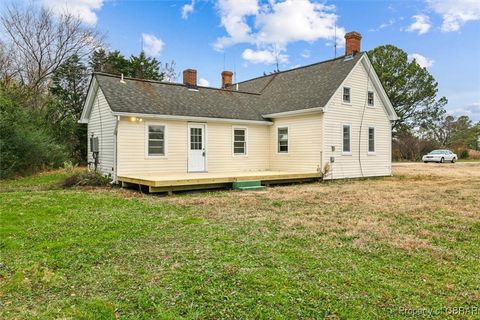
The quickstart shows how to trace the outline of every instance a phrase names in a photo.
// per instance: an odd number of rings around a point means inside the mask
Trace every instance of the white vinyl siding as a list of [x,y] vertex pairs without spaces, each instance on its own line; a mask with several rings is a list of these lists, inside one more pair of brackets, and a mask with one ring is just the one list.
[[[322,153],[322,112],[316,114],[292,116],[274,119],[274,125],[270,127],[270,170],[293,172],[316,172],[322,161],[321,157]],[[278,153],[278,132],[277,128],[288,127],[288,153]]]
[[115,163],[114,162],[114,156],[115,142],[114,135],[116,123],[116,118],[113,114],[109,106],[101,89],[98,89],[97,96],[93,99],[93,103],[88,122],[88,141],[85,142],[88,144],[88,162],[94,162],[94,160],[91,152],[90,139],[92,137],[98,137],[99,154],[98,165],[98,170],[105,175],[110,175],[113,177],[115,173],[114,170]]
[[[391,175],[391,124],[381,99],[378,99],[379,94],[371,81],[367,81],[368,73],[362,62],[360,61],[336,92],[329,104],[324,114],[323,143],[323,163],[329,162],[331,156],[335,159],[331,166],[331,171],[327,179],[335,179],[374,176],[386,176]],[[351,133],[351,156],[343,156],[342,146],[343,142],[343,124],[349,124]],[[375,157],[369,151],[368,127],[375,127]],[[351,87],[351,93],[359,93],[351,95],[351,102],[347,113],[343,101],[343,87]],[[368,107],[365,100],[369,91],[374,92],[374,108]],[[337,147],[332,152],[332,146]]]
[[[165,125],[166,157],[145,157],[146,147],[145,123],[131,122],[127,117],[122,117],[118,129],[118,175],[137,174],[143,174],[147,173],[156,174],[177,172],[186,174],[188,161],[188,121],[172,120],[148,120],[149,125]],[[232,127],[235,123],[207,122],[206,151],[208,172],[219,172],[260,171],[269,169],[269,134],[270,126],[249,124],[247,132],[248,136],[247,155],[241,156],[232,156],[233,148]]]

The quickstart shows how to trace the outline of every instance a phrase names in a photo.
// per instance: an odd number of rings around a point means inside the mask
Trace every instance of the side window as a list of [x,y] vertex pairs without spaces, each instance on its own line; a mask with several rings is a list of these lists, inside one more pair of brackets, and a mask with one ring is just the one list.
[[161,125],[148,125],[148,156],[165,156],[165,126]]
[[343,146],[342,151],[345,153],[350,153],[351,151],[351,134],[350,129],[351,129],[350,125],[343,125]]
[[368,132],[368,152],[370,153],[374,153],[375,151],[375,128],[373,127],[369,127]]
[[279,127],[277,130],[277,142],[278,144],[277,149],[278,153],[288,153],[289,148],[288,133],[288,127]]
[[246,128],[234,128],[233,131],[233,149],[234,155],[246,155],[247,153],[247,145],[246,140],[247,132]]
[[351,99],[351,91],[349,87],[343,87],[343,102],[346,103],[350,103]]
[[374,92],[372,91],[368,91],[368,106],[372,106],[373,108],[374,104]]

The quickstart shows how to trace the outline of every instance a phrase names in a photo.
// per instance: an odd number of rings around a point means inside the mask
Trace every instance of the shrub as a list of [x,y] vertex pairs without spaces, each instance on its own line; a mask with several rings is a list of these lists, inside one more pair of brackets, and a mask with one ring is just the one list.
[[63,181],[62,186],[64,188],[69,188],[79,186],[108,186],[111,182],[111,178],[103,175],[101,173],[94,171],[85,171],[87,172],[78,173],[74,174]]
[[26,109],[16,103],[11,99],[0,89],[0,178],[7,178],[16,175],[30,174],[47,167],[60,167],[67,157],[64,147],[56,143],[54,139],[44,130],[37,120],[35,112],[31,111],[27,113]]
[[464,149],[460,150],[460,151],[458,155],[459,159],[465,159],[469,158],[469,153],[468,149]]

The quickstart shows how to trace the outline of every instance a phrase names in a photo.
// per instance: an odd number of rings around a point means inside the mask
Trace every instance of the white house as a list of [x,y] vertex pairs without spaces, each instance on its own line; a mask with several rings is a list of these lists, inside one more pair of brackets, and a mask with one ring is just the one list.
[[[379,176],[391,176],[391,123],[397,116],[366,54],[360,52],[360,34],[355,32],[346,33],[346,49],[345,56],[232,84],[232,72],[222,71],[222,89],[198,86],[196,80],[196,70],[188,69],[183,72],[183,84],[134,79],[99,73],[93,74],[80,123],[88,123],[88,135],[98,142],[98,148],[89,143],[89,162],[94,162],[93,155],[97,157],[98,169],[105,174],[110,174],[115,181],[134,182],[152,187],[194,184],[194,179],[210,178],[201,182],[227,182],[255,177],[267,181],[266,176],[276,174],[278,180],[289,180],[295,172],[299,178],[318,173],[328,163],[331,169],[327,179]],[[162,184],[161,179],[170,181]]]

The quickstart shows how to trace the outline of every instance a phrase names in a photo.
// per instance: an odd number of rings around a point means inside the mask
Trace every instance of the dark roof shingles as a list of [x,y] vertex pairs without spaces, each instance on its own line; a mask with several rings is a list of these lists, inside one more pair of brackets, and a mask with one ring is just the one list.
[[193,91],[184,85],[153,81],[149,81],[125,78],[125,83],[121,83],[119,77],[96,72],[95,76],[113,112],[170,115],[249,120],[264,120],[263,115],[325,106],[328,101],[350,72],[362,54],[358,54],[352,60],[347,60],[343,57],[242,82],[237,84],[240,91],[200,87]]

